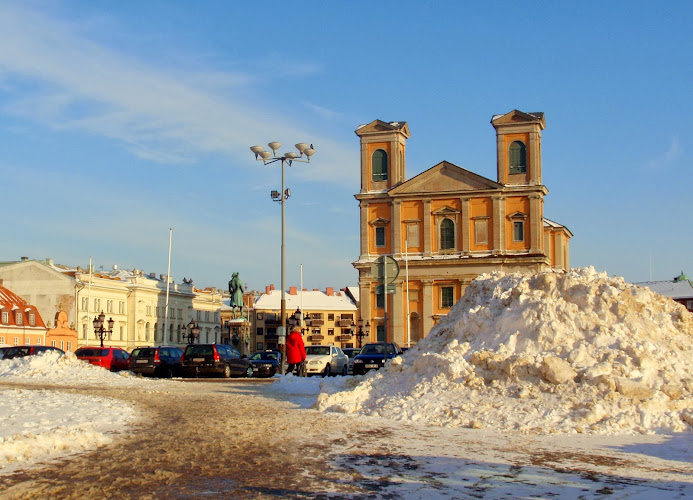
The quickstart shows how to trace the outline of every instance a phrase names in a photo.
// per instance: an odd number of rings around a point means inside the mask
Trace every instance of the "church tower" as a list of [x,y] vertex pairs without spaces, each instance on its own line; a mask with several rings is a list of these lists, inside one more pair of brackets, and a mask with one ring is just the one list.
[[503,185],[521,185],[538,186],[542,184],[541,147],[541,132],[545,127],[544,112],[527,113],[514,110],[506,114],[493,116],[491,122],[496,131],[497,141],[497,182]]
[[359,126],[355,132],[360,138],[361,146],[361,193],[374,192],[384,192],[406,181],[405,168],[405,157],[406,141],[410,136],[410,132],[406,122],[385,122],[376,120],[368,124]]

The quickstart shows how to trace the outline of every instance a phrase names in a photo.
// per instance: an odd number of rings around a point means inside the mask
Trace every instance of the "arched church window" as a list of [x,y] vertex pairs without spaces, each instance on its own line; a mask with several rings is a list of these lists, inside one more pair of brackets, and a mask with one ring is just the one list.
[[375,182],[380,182],[388,180],[388,161],[387,154],[383,149],[378,149],[373,153],[372,158],[372,180]]
[[526,173],[527,166],[526,157],[526,145],[520,141],[515,141],[510,145],[509,152],[509,174],[517,174]]

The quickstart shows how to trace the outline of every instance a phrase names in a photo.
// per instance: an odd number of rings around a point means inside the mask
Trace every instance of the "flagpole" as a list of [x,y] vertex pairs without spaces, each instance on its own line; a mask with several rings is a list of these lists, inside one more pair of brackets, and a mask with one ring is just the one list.
[[164,329],[161,337],[162,345],[165,344],[165,338],[168,331],[169,302],[170,275],[171,259],[172,228],[169,228],[169,237],[168,258],[168,262],[166,278],[166,287],[165,310],[165,320]]
[[85,335],[86,339],[85,345],[88,346],[89,344],[89,335],[88,330],[89,330],[88,326],[90,322],[90,302],[91,304],[90,296],[92,280],[92,256],[90,256],[89,261],[89,279],[88,292],[87,309],[86,307],[87,318],[85,330]]
[[410,348],[410,307],[409,292],[408,269],[408,243],[405,238],[405,272],[406,294],[406,300],[405,298],[406,306],[407,330],[407,342],[406,346]]

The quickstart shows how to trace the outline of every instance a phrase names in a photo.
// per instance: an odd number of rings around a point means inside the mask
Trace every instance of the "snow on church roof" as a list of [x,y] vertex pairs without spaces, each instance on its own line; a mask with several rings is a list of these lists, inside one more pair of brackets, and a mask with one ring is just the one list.
[[[304,291],[297,291],[295,295],[285,293],[286,303],[286,310],[292,311],[298,308],[305,310],[323,310],[327,311],[338,310],[343,310],[356,311],[356,306],[346,293],[338,290],[334,291],[333,295],[327,295],[324,291],[309,290]],[[281,310],[281,290],[270,290],[270,292],[262,295],[257,298],[254,305],[254,309],[275,310]]]

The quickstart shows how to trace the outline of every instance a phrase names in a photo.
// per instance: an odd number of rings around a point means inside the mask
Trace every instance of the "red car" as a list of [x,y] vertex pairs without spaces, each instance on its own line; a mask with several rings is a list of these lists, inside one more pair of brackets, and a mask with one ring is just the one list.
[[79,348],[75,351],[75,355],[80,359],[89,362],[90,364],[103,367],[113,372],[129,369],[129,354],[123,349],[116,347],[100,347],[83,347]]

